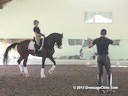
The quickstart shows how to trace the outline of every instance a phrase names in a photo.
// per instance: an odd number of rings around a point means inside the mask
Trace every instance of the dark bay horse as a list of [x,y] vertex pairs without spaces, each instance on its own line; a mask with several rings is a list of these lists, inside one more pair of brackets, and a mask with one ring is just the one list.
[[[53,33],[49,35],[44,39],[44,42],[42,50],[38,52],[37,56],[42,57],[42,63],[41,74],[41,78],[45,78],[44,70],[45,66],[45,62],[46,58],[49,58],[53,63],[54,64],[49,71],[49,73],[52,73],[54,70],[56,66],[56,63],[53,57],[54,51],[55,53],[54,46],[55,45],[59,48],[61,47],[62,43],[63,34],[55,33]],[[31,40],[26,40],[22,41],[18,43],[14,43],[7,47],[7,48],[4,54],[3,63],[7,63],[8,58],[8,54],[9,50],[16,47],[17,44],[17,50],[20,55],[19,59],[17,61],[19,65],[19,67],[21,74],[25,74],[26,77],[29,76],[26,64],[28,59],[29,54],[35,55],[34,54],[34,50],[30,50],[29,51],[28,46]],[[23,59],[23,66],[21,65],[20,64]]]

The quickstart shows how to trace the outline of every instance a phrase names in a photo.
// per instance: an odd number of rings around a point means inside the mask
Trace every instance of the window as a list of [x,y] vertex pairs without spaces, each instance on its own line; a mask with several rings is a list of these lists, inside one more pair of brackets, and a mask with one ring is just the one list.
[[103,23],[112,23],[112,12],[85,12],[84,18],[84,22],[87,23],[100,23],[98,24]]
[[87,47],[88,45],[88,40],[84,40],[83,43],[82,47]]
[[69,45],[82,45],[82,40],[80,39],[68,39]]

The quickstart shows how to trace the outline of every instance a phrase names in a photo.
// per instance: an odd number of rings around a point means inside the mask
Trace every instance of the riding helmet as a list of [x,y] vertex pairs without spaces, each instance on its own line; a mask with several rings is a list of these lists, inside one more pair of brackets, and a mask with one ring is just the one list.
[[35,25],[39,23],[39,21],[38,20],[34,20],[33,23]]

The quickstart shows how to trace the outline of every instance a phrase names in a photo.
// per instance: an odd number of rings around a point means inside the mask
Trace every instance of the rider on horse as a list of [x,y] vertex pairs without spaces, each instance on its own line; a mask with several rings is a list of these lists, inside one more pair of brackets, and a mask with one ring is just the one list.
[[38,20],[34,20],[33,22],[34,26],[33,31],[34,31],[36,44],[35,53],[36,54],[40,46],[40,42],[41,36],[45,37],[45,35],[40,32],[40,28],[38,27],[39,23],[39,21]]

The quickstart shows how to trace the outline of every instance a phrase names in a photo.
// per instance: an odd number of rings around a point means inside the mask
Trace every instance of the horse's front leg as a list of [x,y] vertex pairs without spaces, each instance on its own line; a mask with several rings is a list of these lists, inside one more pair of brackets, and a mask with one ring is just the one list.
[[48,72],[50,73],[48,74],[52,74],[54,72],[56,65],[56,63],[53,57],[49,57],[49,58],[53,63],[54,65],[50,68]]
[[44,71],[45,66],[45,62],[46,58],[42,58],[42,63],[41,74],[41,78],[45,78],[46,77],[44,73],[45,69]]

